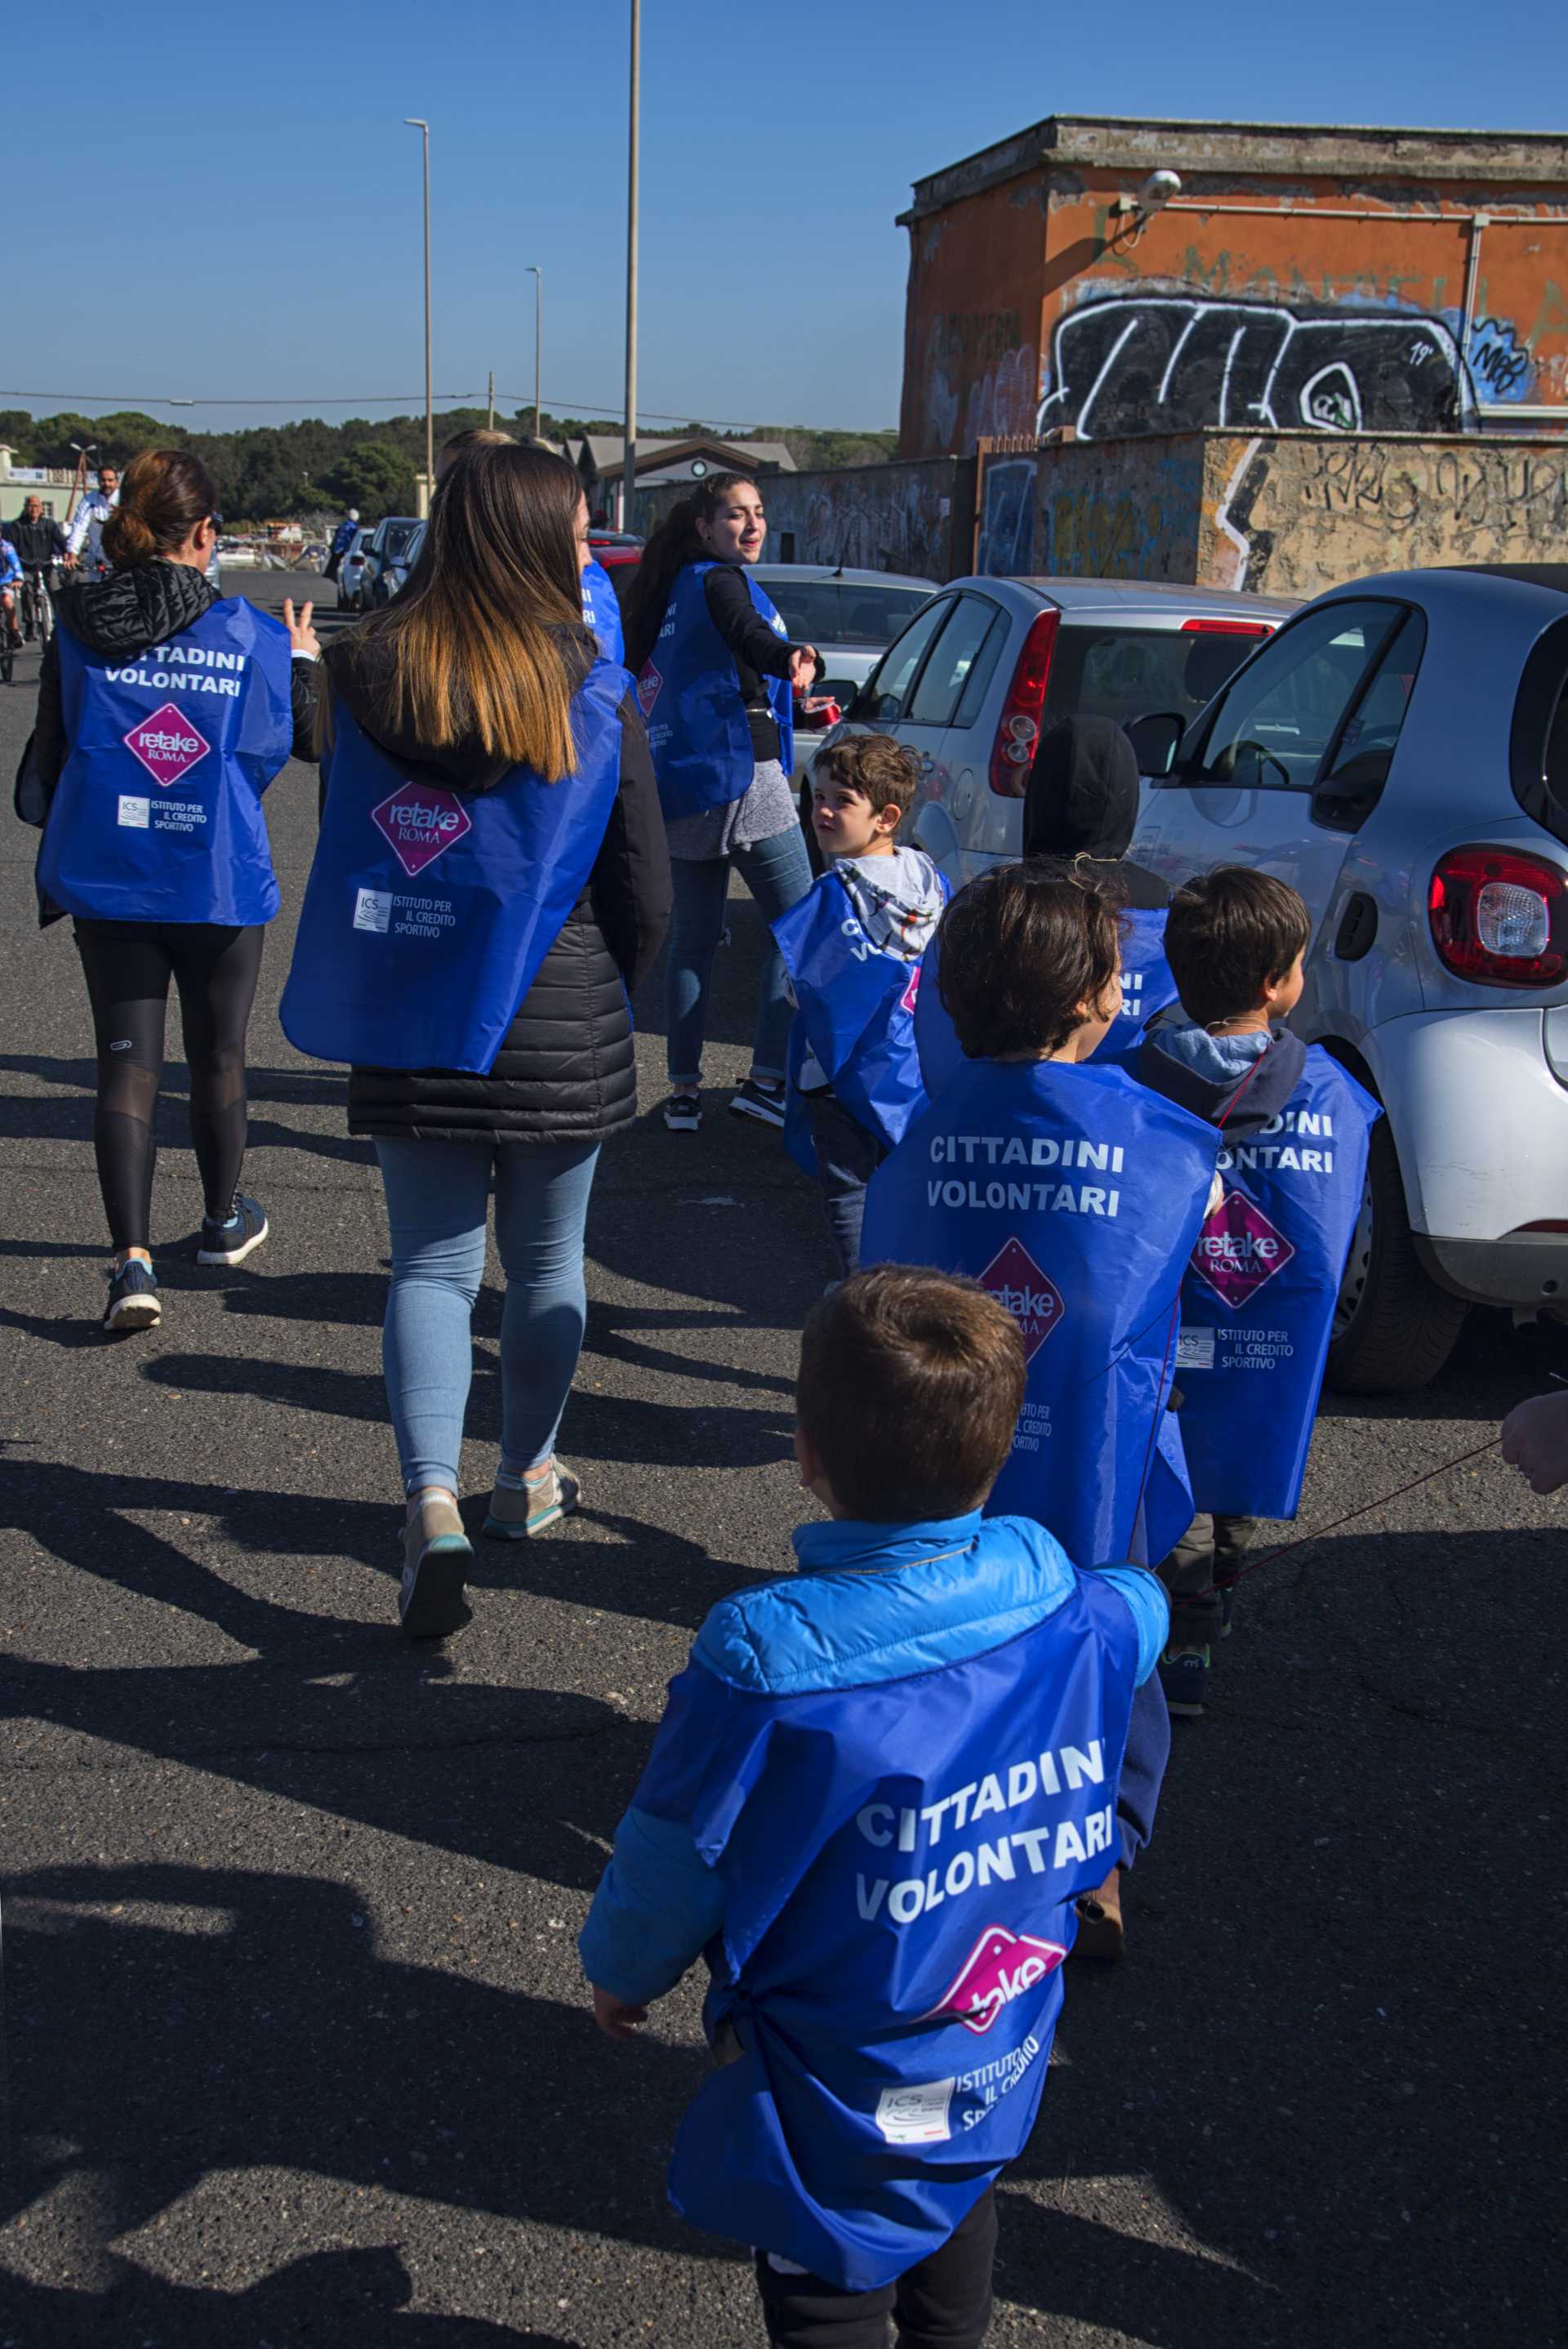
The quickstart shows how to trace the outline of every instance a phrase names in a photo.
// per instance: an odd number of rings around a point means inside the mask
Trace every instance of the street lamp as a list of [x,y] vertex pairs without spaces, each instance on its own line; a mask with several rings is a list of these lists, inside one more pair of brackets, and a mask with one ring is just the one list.
[[640,0],[630,0],[630,43],[627,272],[624,455],[621,523],[623,530],[630,526],[636,445],[638,186],[640,44]]
[[416,127],[421,129],[423,152],[424,297],[426,407],[426,450],[425,491],[427,509],[434,484],[430,242],[429,182],[429,124],[421,118],[404,118],[406,127]]
[[66,521],[67,526],[70,524],[77,497],[85,492],[87,478],[88,455],[96,452],[98,443],[80,444],[70,442],[69,446],[77,457],[76,477],[67,503]]
[[534,438],[542,438],[541,381],[542,361],[542,271],[539,265],[528,264],[526,274],[534,274],[536,282]]

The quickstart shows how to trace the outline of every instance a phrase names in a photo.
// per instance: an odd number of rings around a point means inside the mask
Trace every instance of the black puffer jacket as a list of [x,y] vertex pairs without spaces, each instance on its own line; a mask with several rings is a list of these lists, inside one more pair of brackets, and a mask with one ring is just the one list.
[[[604,841],[583,894],[547,955],[489,1074],[353,1069],[349,1094],[350,1132],[366,1136],[500,1142],[552,1142],[603,1139],[633,1123],[636,1111],[634,1055],[628,998],[655,960],[669,921],[670,874],[656,784],[636,698],[629,693],[622,705],[621,780]],[[387,719],[387,664],[373,637],[358,630],[338,640],[325,657],[331,694],[347,707],[359,725],[406,772],[467,795],[494,788],[509,768],[471,740],[431,752]],[[562,629],[559,640],[574,676],[585,675],[592,651],[585,632]]]

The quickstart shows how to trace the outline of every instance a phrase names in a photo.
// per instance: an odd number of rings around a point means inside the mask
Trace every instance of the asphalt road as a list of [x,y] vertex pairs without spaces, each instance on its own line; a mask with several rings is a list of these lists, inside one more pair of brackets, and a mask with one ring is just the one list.
[[[200,1212],[177,1061],[168,1071],[156,1214],[166,1319],[151,1337],[109,1345],[98,1333],[106,1248],[91,1159],[91,1030],[68,933],[32,926],[32,834],[5,831],[0,941],[0,1323],[7,1341],[0,1583],[0,1821],[10,2160],[0,2259],[0,2346],[554,2344],[720,2349],[759,2340],[744,2258],[674,2219],[661,2183],[674,2122],[702,2074],[696,1995],[678,1993],[638,2047],[604,2043],[588,2022],[573,1940],[671,1675],[713,1599],[788,1562],[798,1503],[788,1448],[797,1331],[830,1267],[815,1199],[767,1134],[716,1114],[697,1139],[662,1130],[658,985],[639,1006],[645,1116],[603,1158],[590,1226],[591,1326],[562,1444],[585,1486],[583,1516],[523,1553],[477,1547],[477,1621],[444,1655],[409,1651],[395,1630],[397,1485],[378,1371],[386,1232],[369,1151],[346,1137],[342,1082],[285,1046],[274,1013],[315,830],[315,775],[291,766],[267,801],[284,895],[253,1024],[253,1186],[274,1237],[233,1276],[199,1272],[188,1251]],[[1130,1956],[1113,1973],[1077,1967],[1034,2145],[1004,2189],[998,2344],[1537,2344],[1561,2338],[1562,1690],[1568,1510],[1533,1498],[1493,1454],[1267,1567],[1248,1584],[1206,1721],[1180,1728],[1158,1836],[1129,1889]],[[1476,1445],[1568,1349],[1477,1314],[1447,1375],[1419,1397],[1326,1409],[1301,1519],[1310,1529]],[[738,896],[710,1076],[738,1079],[760,926]],[[477,1501],[497,1457],[495,1267],[480,1307],[466,1483]],[[31,719],[32,657],[0,697],[0,758],[9,777]],[[263,602],[320,584],[236,574]]]

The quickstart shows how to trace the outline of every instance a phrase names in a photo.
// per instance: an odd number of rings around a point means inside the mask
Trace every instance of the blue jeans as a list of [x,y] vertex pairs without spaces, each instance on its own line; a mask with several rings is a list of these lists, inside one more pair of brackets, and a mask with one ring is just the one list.
[[[666,967],[666,1040],[668,1073],[673,1083],[696,1083],[700,1075],[713,964],[724,928],[730,864],[735,864],[766,922],[770,923],[805,895],[813,881],[805,840],[798,823],[788,829],[723,856],[699,861],[672,858],[673,913]],[[782,959],[770,936],[764,962],[753,1048],[752,1074],[770,1080],[783,1080],[792,1012]]]
[[384,1326],[384,1373],[406,1491],[436,1485],[456,1493],[465,1412],[472,1372],[471,1313],[483,1280],[490,1177],[494,1164],[497,1245],[507,1279],[500,1338],[503,1470],[517,1474],[549,1460],[578,1359],[585,1320],[583,1237],[599,1146],[596,1143],[505,1143],[381,1140],[376,1143],[387,1197],[392,1265]]
[[860,1244],[869,1182],[889,1154],[888,1146],[858,1122],[830,1091],[807,1095],[810,1130],[829,1231],[841,1280],[850,1278],[859,1268]]

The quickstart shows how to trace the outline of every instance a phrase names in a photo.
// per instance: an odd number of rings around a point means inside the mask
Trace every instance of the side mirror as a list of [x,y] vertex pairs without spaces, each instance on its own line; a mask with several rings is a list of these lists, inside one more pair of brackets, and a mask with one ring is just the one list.
[[852,703],[861,688],[851,679],[834,679],[820,676],[813,691],[839,702],[841,707],[846,709]]
[[1173,712],[1149,714],[1128,723],[1124,728],[1137,757],[1140,773],[1160,780],[1170,775],[1185,727],[1181,716]]

